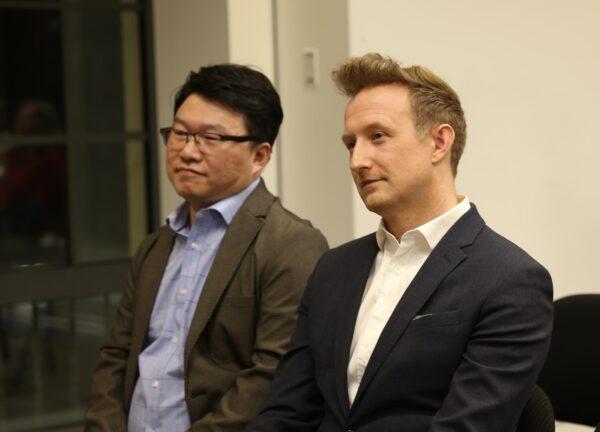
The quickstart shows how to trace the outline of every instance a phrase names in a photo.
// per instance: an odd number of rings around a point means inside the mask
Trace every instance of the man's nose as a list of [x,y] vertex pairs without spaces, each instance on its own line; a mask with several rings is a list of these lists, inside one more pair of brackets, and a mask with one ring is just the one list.
[[361,140],[357,140],[351,153],[350,160],[350,169],[353,171],[358,172],[371,166],[371,150],[372,150],[368,144]]
[[189,137],[187,141],[183,147],[180,151],[180,157],[185,160],[198,160],[202,158],[202,154],[199,150],[195,142],[194,137]]

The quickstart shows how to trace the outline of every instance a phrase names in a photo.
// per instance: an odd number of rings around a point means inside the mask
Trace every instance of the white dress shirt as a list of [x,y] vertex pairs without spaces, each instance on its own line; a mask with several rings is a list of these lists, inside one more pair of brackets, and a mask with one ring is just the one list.
[[419,270],[437,244],[448,231],[471,207],[467,197],[459,197],[460,202],[444,214],[418,227],[403,234],[399,242],[391,233],[386,230],[382,219],[376,234],[379,251],[370,272],[357,318],[350,351],[350,359],[347,372],[349,401],[352,405],[367,365],[381,333],[400,299]]

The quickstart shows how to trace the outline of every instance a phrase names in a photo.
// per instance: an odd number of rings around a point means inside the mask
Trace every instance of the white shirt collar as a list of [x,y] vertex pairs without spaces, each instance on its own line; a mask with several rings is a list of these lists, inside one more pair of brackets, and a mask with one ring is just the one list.
[[470,202],[467,196],[461,197],[459,195],[460,202],[443,214],[414,229],[407,231],[399,242],[385,227],[383,219],[381,220],[376,233],[376,239],[380,250],[383,251],[385,246],[391,249],[392,254],[396,250],[402,240],[420,234],[426,241],[431,251],[435,247],[448,231],[470,208]]

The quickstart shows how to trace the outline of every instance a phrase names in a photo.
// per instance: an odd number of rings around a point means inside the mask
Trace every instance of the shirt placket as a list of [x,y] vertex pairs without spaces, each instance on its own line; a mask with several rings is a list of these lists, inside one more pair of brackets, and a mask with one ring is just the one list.
[[183,340],[187,335],[185,331],[187,324],[191,321],[193,313],[190,309],[197,301],[199,293],[198,280],[198,268],[201,256],[201,247],[202,237],[205,230],[205,216],[202,212],[198,216],[192,228],[185,247],[184,257],[182,265],[182,285],[178,292],[178,299],[181,306],[178,318],[178,337]]
[[357,371],[360,378],[357,382],[360,382],[373,351],[379,339],[381,332],[387,321],[386,314],[387,307],[386,303],[389,297],[389,284],[393,278],[393,267],[390,254],[386,254],[382,264],[383,276],[380,282],[380,288],[375,302],[372,309],[367,327],[367,332],[361,344],[361,354],[358,359],[357,366]]

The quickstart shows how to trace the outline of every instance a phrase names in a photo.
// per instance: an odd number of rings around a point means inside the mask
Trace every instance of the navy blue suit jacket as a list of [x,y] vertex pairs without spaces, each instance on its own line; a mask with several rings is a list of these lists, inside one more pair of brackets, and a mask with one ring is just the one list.
[[330,251],[321,258],[310,279],[300,307],[299,320],[291,349],[280,363],[269,400],[263,412],[246,430],[253,432],[357,431],[372,432],[513,432],[546,357],[552,331],[552,281],[547,271],[522,250],[490,229],[472,206],[436,246],[400,300],[379,339],[365,371],[353,405],[349,405],[347,386],[347,371],[351,341],[365,285],[378,248],[373,234],[348,243]]

